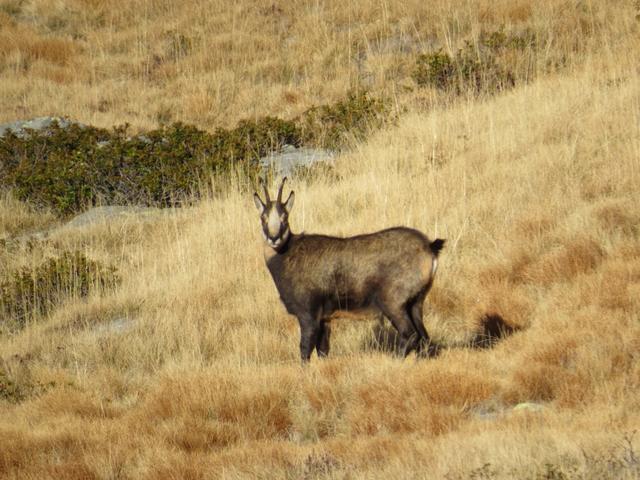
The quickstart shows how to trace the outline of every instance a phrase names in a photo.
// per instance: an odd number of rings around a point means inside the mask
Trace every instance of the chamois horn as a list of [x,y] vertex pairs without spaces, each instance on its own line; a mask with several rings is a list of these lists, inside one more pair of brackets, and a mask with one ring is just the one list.
[[260,183],[263,189],[265,197],[265,202],[268,203],[270,202],[270,197],[268,189],[265,181],[264,178],[260,178]]
[[277,203],[281,203],[282,199],[282,193],[285,182],[287,179],[287,177],[283,177],[281,184],[278,191],[277,198]]

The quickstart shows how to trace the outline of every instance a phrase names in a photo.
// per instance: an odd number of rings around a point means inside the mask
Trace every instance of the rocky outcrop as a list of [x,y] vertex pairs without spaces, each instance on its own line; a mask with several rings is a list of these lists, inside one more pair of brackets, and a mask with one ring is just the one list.
[[279,152],[275,152],[261,158],[260,165],[264,171],[271,169],[276,175],[285,176],[290,176],[295,172],[296,168],[303,167],[309,167],[319,162],[332,162],[335,156],[333,151],[323,149],[305,148],[297,148],[291,145],[285,145]]
[[60,127],[65,128],[73,124],[84,126],[83,124],[69,120],[63,117],[51,116],[46,117],[40,117],[29,120],[22,120],[1,124],[0,125],[0,137],[2,137],[9,132],[12,132],[19,137],[23,137],[27,132],[28,130],[32,130],[36,131],[43,130],[51,126],[56,121]]

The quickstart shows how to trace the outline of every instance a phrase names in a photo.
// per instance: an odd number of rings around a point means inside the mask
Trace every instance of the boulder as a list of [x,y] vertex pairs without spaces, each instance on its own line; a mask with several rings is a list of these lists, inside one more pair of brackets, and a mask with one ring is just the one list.
[[332,162],[335,156],[335,152],[325,149],[301,148],[297,148],[291,145],[285,145],[279,152],[275,152],[264,157],[259,160],[262,170],[265,171],[271,169],[278,175],[282,176],[290,175],[299,167],[309,167],[319,162]]
[[100,206],[91,208],[84,212],[77,215],[64,225],[63,228],[72,228],[104,223],[119,219],[124,219],[128,217],[138,217],[142,215],[157,211],[157,209],[134,206]]
[[73,124],[84,126],[83,124],[61,117],[53,116],[41,117],[29,120],[22,120],[1,124],[0,125],[0,137],[3,137],[7,132],[12,132],[19,137],[24,136],[27,132],[27,130],[32,130],[37,131],[45,129],[51,126],[54,122],[58,123],[60,127],[65,128]]

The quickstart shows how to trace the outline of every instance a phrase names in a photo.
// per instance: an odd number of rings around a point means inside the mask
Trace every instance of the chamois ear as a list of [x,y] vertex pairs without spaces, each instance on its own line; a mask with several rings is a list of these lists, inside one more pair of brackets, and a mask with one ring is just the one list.
[[265,208],[266,208],[264,203],[262,201],[257,193],[254,193],[253,197],[254,201],[256,207],[260,213],[261,214],[264,212]]
[[289,196],[284,205],[284,206],[286,210],[289,214],[293,206],[295,198],[295,194],[292,190]]

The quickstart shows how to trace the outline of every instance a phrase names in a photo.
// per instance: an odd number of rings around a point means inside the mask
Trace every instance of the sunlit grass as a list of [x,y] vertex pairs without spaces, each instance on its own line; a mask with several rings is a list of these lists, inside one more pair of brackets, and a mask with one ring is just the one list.
[[[407,91],[398,102],[411,106],[396,123],[339,156],[334,174],[310,180],[290,179],[297,200],[290,219],[294,230],[347,236],[401,224],[447,239],[435,284],[424,307],[428,333],[448,347],[434,360],[401,359],[370,347],[376,320],[335,319],[331,357],[299,366],[297,322],[286,314],[264,264],[259,223],[246,180],[233,179],[220,198],[207,197],[187,208],[126,217],[82,227],[58,229],[54,218],[4,196],[0,204],[0,275],[39,262],[58,252],[80,250],[89,258],[115,265],[122,280],[117,289],[95,290],[85,299],[71,299],[18,332],[0,337],[0,475],[13,478],[638,478],[640,415],[640,236],[639,225],[640,146],[637,24],[599,3],[574,16],[575,3],[552,1],[534,5],[506,2],[478,2],[474,9],[437,3],[431,14],[409,4],[419,24],[454,30],[441,19],[454,18],[462,25],[545,22],[559,31],[600,32],[600,50],[574,50],[567,33],[557,45],[572,64],[494,97],[449,99],[426,111],[411,102],[428,94]],[[164,2],[136,2],[139,24],[114,8],[99,22],[86,10],[83,24],[99,38],[110,28],[125,32],[163,30],[161,19],[173,18],[177,26],[187,14]],[[135,99],[140,90],[134,75],[130,92],[106,113],[90,113],[84,89],[64,112],[101,124],[130,120],[142,127],[154,122],[149,112],[160,103],[152,98]],[[339,34],[333,22],[350,22],[336,7],[304,6],[294,24],[310,27],[302,43],[312,60],[315,40]],[[233,103],[241,118],[274,107],[276,80],[262,93],[255,76],[243,83],[235,76]],[[225,9],[220,22],[235,18],[236,38],[246,39],[242,29],[276,15],[248,2],[237,9]],[[358,3],[353,15],[366,31],[375,16],[400,26],[397,7]],[[510,333],[490,349],[473,348],[475,338],[486,328],[487,316],[502,318]],[[324,100],[340,89],[330,80],[315,93]],[[225,5],[194,3],[193,12],[213,12]],[[207,121],[181,109],[180,118],[207,125]],[[279,23],[262,32],[273,43]],[[171,103],[189,105],[183,90]],[[42,88],[28,95],[28,103],[45,94]],[[194,75],[180,80],[196,89]],[[1,101],[17,109],[16,96]],[[242,57],[248,66],[258,65],[256,58]],[[99,48],[115,51],[104,39]],[[615,18],[609,30],[598,27]]]

